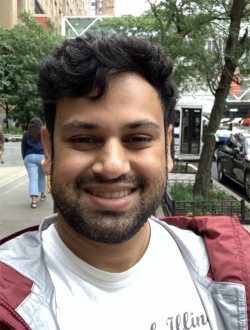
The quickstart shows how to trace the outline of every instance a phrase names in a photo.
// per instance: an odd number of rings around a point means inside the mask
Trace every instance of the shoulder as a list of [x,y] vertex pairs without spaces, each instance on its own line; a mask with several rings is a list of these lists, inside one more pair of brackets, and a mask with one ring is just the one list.
[[[208,276],[212,279],[216,281],[235,282],[243,284],[250,282],[250,275],[247,269],[250,269],[250,234],[241,224],[236,216],[213,216],[209,217],[203,216],[190,218],[188,217],[172,217],[160,219],[163,221],[184,231],[191,231],[203,238],[210,263],[210,268]],[[186,235],[181,235],[184,240]],[[193,249],[191,245],[189,249]]]

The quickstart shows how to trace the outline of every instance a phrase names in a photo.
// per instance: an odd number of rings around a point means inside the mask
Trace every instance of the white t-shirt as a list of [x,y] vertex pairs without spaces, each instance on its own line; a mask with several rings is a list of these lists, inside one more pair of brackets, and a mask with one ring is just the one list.
[[74,255],[61,240],[54,226],[50,226],[43,234],[43,245],[46,263],[56,291],[57,317],[61,330],[82,330],[180,330],[187,329],[206,330],[210,329],[204,309],[181,254],[174,240],[165,229],[154,221],[150,220],[151,236],[148,248],[141,260],[133,267],[127,271],[120,273],[108,273],[97,269],[89,265]]

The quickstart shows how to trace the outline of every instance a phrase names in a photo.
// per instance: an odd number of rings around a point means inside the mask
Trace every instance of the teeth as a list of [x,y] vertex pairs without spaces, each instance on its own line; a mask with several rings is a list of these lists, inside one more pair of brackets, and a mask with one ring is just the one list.
[[131,192],[131,188],[130,190],[126,190],[118,192],[91,192],[92,195],[102,197],[109,199],[124,197],[130,194]]

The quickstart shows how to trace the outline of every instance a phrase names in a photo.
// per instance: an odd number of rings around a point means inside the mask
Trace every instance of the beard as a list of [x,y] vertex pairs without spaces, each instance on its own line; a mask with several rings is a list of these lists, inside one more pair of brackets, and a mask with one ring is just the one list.
[[[144,179],[135,176],[123,175],[116,179],[112,180],[106,180],[97,176],[87,176],[76,179],[73,188],[63,181],[58,180],[58,178],[54,178],[53,165],[52,167],[51,180],[52,194],[56,207],[69,226],[82,236],[95,241],[110,244],[116,244],[124,242],[128,240],[132,237],[139,231],[159,205],[166,187],[166,171],[159,173],[152,184],[147,184]],[[132,209],[124,211],[106,211],[94,210],[89,207],[83,196],[86,192],[80,187],[94,183],[99,184],[106,183],[104,184],[119,183],[133,184],[139,191],[139,199]]]

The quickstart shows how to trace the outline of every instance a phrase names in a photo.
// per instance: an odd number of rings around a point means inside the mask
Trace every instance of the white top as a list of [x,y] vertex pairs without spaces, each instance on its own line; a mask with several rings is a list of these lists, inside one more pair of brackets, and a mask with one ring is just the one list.
[[151,236],[148,248],[141,260],[133,267],[127,271],[120,273],[109,273],[96,269],[75,256],[65,245],[61,240],[53,224],[43,233],[43,245],[45,256],[45,261],[52,279],[56,291],[57,317],[61,330],[77,329],[100,330],[175,330],[190,329],[209,330],[210,328],[201,302],[178,247],[172,237],[163,227],[150,219]]

